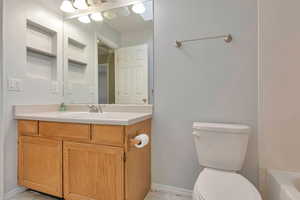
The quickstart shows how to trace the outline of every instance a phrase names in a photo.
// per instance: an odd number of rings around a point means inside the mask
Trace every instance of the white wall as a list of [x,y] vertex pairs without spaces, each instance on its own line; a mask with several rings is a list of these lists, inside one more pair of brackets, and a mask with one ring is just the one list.
[[2,83],[3,79],[3,26],[2,28],[3,22],[3,2],[4,1],[0,0],[0,149],[1,147],[0,154],[0,199],[3,199],[4,195],[4,174],[3,165],[4,155],[4,151],[2,150],[4,145],[3,123],[3,81]]
[[138,45],[146,43],[153,43],[153,29],[151,29],[147,30],[134,32],[122,32],[121,35],[120,41],[121,47],[124,47]]
[[[177,0],[155,0],[155,7],[155,87],[155,96],[153,128],[153,182],[163,184],[171,185],[188,189],[192,188],[200,169],[197,159],[192,136],[192,122],[197,121],[242,123],[251,125],[253,129],[246,161],[243,172],[252,182],[257,183],[257,172],[258,168],[257,155],[257,74],[257,4],[255,0],[247,1],[229,0],[225,1],[215,0],[191,0],[187,1]],[[202,35],[226,34],[231,33],[235,40],[230,44],[225,44],[222,40],[194,42],[180,49],[174,48],[174,40],[196,38]]]
[[300,50],[300,29],[299,22],[300,14],[299,10],[300,6],[300,1],[288,0],[284,1],[276,0],[260,0],[260,44],[260,111],[261,122],[260,129],[260,138],[259,136],[260,146],[259,151],[260,153],[261,183],[265,183],[263,179],[267,168],[291,171],[300,171],[300,162],[299,157],[300,147],[299,143],[300,139],[299,131],[300,111],[299,103],[300,99],[299,87],[300,83],[299,78],[300,70],[299,66],[300,60],[299,54]]
[[[51,85],[50,81],[42,80],[30,80],[26,75],[26,18],[31,18],[55,30],[57,30],[59,43],[58,44],[62,44],[62,22],[62,18],[51,10],[53,7],[53,11],[57,11],[57,7],[53,3],[46,0],[28,0],[24,1],[14,0],[4,0],[4,20],[3,24],[4,36],[4,54],[3,58],[4,66],[4,88],[7,87],[7,78],[17,78],[22,80],[23,92],[9,92],[5,89],[4,109],[4,116],[5,120],[4,133],[5,140],[4,149],[4,173],[5,179],[4,192],[7,194],[17,188],[17,139],[16,122],[13,118],[12,105],[19,104],[43,104],[60,103],[62,100],[62,85],[60,85],[60,90],[59,94],[52,94],[49,89]],[[58,79],[60,83],[62,80],[62,60],[61,55],[58,59]],[[58,47],[58,55],[61,54],[62,49],[62,45]]]

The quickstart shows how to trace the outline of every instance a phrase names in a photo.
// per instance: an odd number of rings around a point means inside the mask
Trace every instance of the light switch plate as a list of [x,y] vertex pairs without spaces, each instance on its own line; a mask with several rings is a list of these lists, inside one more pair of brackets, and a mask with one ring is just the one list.
[[15,84],[16,82],[16,91],[20,92],[23,91],[23,85],[22,80],[18,79],[17,78]]
[[9,91],[14,91],[15,89],[15,81],[12,79],[8,79],[8,81],[7,86]]
[[13,78],[9,78],[8,80],[8,84],[7,85],[8,91],[21,92],[23,89],[22,80]]

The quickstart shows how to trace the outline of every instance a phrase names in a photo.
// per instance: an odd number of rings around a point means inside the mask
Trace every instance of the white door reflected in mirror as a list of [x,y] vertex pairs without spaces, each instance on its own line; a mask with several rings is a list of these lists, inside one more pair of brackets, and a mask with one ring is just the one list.
[[142,45],[121,48],[116,50],[116,104],[144,104],[148,103],[148,48],[146,44]]

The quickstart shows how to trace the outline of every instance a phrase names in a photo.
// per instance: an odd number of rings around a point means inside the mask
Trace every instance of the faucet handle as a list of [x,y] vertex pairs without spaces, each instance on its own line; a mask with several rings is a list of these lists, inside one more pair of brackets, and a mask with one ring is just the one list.
[[90,112],[94,110],[94,105],[90,104],[88,105],[89,111]]
[[99,112],[99,108],[95,105],[90,104],[89,106],[88,104],[89,110],[89,112]]

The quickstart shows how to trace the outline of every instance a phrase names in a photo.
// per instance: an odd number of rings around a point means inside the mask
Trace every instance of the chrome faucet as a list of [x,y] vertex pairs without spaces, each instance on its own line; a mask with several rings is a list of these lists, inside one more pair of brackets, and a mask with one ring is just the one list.
[[94,113],[103,113],[103,112],[102,108],[100,104],[96,104],[98,105],[91,105],[87,106],[89,107],[89,112]]

